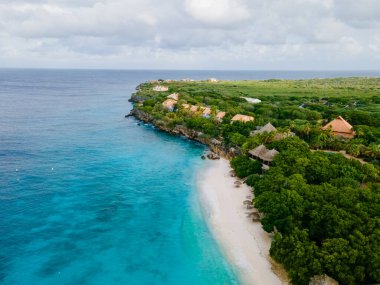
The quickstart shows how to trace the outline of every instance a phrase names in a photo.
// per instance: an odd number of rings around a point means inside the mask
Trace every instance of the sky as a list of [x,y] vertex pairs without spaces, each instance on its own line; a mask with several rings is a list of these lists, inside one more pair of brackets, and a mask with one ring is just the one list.
[[139,69],[180,69],[287,70],[380,70],[380,0],[159,0],[0,0],[0,67]]

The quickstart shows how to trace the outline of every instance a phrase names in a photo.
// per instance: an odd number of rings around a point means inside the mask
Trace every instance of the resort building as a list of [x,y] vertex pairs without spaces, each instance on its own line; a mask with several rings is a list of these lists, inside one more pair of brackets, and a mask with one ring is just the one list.
[[154,87],[153,86],[153,91],[162,92],[168,91],[169,89],[167,86],[157,85]]
[[259,134],[261,134],[267,132],[267,133],[276,132],[277,130],[271,123],[267,123],[266,125],[260,128],[259,129],[252,132],[251,133],[250,135],[253,136]]
[[179,97],[179,94],[177,93],[173,93],[169,95],[168,94],[167,98],[172,99],[178,101]]
[[218,111],[216,115],[216,119],[220,122],[222,121],[226,114],[226,112]]
[[177,103],[177,101],[172,99],[169,99],[165,100],[162,104],[166,109],[170,111],[174,111],[175,106]]
[[253,104],[257,104],[262,102],[261,100],[256,98],[242,97],[243,98],[248,102]]
[[197,112],[198,110],[198,106],[194,105],[193,104],[190,108],[190,111],[193,112]]
[[[205,118],[210,118],[213,113],[210,107],[206,107],[202,106],[192,105],[185,103],[184,103],[181,105],[183,109],[189,110],[190,112],[199,114],[200,115]],[[217,119],[220,123],[226,114],[226,112],[218,111],[216,114],[216,121]],[[168,98],[170,96],[169,94]]]
[[203,109],[201,106],[201,108],[195,105],[192,105],[185,103],[183,105],[182,103],[182,108],[185,109],[189,110],[189,111],[194,113],[198,111],[200,110],[198,109],[205,110],[204,106]]
[[218,82],[219,82],[219,80],[215,78],[209,78],[208,81],[211,82],[215,82],[213,83]]
[[338,117],[329,123],[322,127],[322,130],[327,130],[331,129],[333,134],[338,137],[345,138],[353,138],[356,134],[351,125],[345,120],[340,116],[338,116]]
[[205,118],[210,118],[211,112],[211,108],[207,107],[203,109],[202,117],[203,116]]
[[256,160],[259,160],[263,162],[263,164],[270,165],[276,155],[280,153],[276,150],[275,149],[269,150],[263,145],[261,145],[251,150],[248,153],[250,157]]
[[295,136],[295,133],[289,131],[287,132],[278,132],[278,131],[271,123],[267,123],[265,126],[261,127],[260,127],[256,130],[251,132],[250,135],[250,136],[254,136],[259,134],[275,132],[274,136],[273,137],[273,141],[276,141],[284,139],[288,137],[292,137]]
[[254,121],[254,118],[252,116],[240,115],[242,114],[238,114],[234,116],[231,120],[233,122],[238,121],[243,122],[245,123],[250,121]]

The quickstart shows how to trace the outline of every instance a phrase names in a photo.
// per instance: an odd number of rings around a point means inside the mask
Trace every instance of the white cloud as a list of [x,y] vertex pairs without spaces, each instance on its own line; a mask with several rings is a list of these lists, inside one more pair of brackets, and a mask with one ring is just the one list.
[[0,0],[0,66],[99,67],[133,68],[137,67],[182,68],[299,68],[307,69],[322,68],[378,68],[380,64],[380,51],[378,47],[380,36],[380,2],[376,0],[220,0],[168,0],[159,2],[150,0],[14,0],[5,2]]
[[358,41],[351,37],[343,37],[340,41],[340,43],[344,50],[350,55],[360,54],[363,50],[363,46]]
[[219,26],[226,26],[230,25],[234,23],[238,23],[248,19],[250,14],[246,5],[242,0],[186,0],[186,4],[185,6],[188,13],[194,18],[204,23]]
[[359,0],[361,1],[353,0],[335,0],[334,5],[334,13],[337,18],[342,20],[348,25],[359,28],[380,28],[380,1],[376,0]]

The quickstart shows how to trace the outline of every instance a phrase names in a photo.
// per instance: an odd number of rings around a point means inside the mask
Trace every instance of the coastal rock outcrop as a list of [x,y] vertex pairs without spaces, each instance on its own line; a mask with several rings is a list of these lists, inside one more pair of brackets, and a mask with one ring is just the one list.
[[142,93],[139,94],[139,92],[135,92],[137,93],[133,93],[131,97],[128,101],[134,103],[140,103],[144,102],[147,98],[143,96],[139,95]]
[[220,156],[213,152],[209,152],[207,155],[207,159],[208,158],[212,160],[215,160],[220,159]]
[[[155,120],[151,115],[147,113],[136,108],[133,108],[130,115],[141,121],[152,124],[160,130],[169,133],[173,135],[180,135],[192,140],[199,142],[209,147],[210,151],[214,154],[207,158],[212,159],[218,159],[221,157],[228,159],[230,159],[237,155],[238,155],[242,152],[235,148],[229,148],[220,141],[214,138],[211,139],[207,137],[201,132],[196,131],[188,128],[182,125],[176,125],[175,127],[171,127],[167,126],[164,122]],[[142,102],[137,100],[143,99],[134,94],[131,98],[132,102]]]

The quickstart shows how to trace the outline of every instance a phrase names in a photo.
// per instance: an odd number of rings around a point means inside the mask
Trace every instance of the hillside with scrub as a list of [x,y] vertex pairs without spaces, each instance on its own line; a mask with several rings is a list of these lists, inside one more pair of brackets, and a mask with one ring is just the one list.
[[213,150],[231,159],[231,165],[238,176],[254,189],[253,205],[260,211],[263,228],[274,235],[270,253],[273,258],[284,265],[293,284],[307,284],[312,276],[326,274],[342,284],[371,284],[380,282],[380,78],[337,78],[333,79],[241,81],[154,81],[141,84],[131,99],[134,103],[133,115],[165,131],[186,136],[206,144]]

